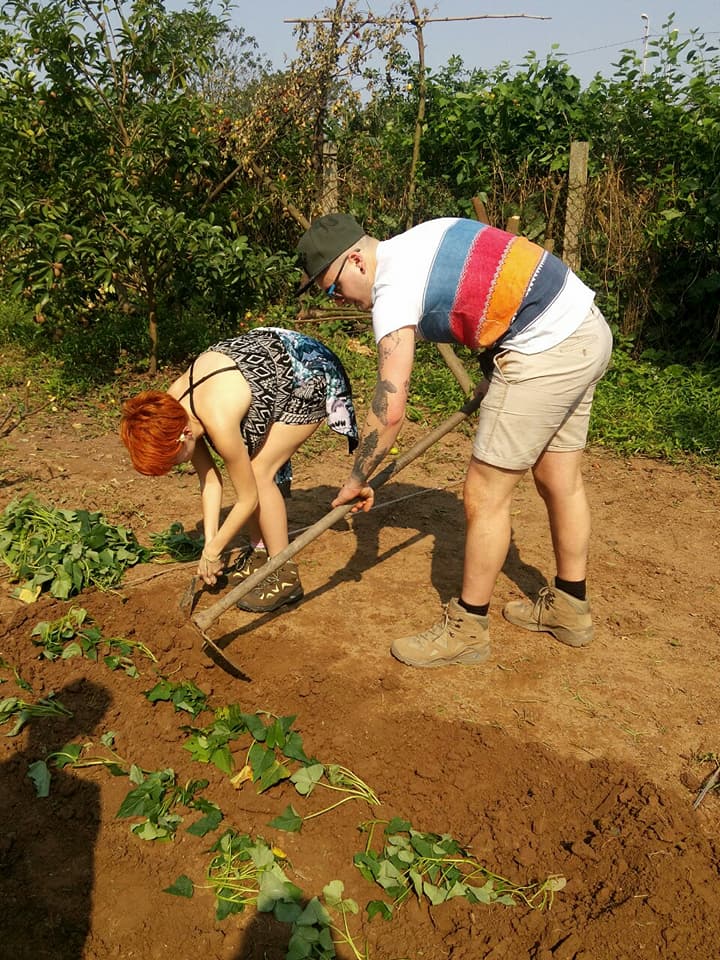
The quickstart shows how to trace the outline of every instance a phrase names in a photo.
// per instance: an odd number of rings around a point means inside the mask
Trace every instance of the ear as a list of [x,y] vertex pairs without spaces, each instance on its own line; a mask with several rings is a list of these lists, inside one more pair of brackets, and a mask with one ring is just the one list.
[[361,250],[355,249],[348,255],[348,259],[355,265],[360,272],[364,274],[366,269],[365,259]]

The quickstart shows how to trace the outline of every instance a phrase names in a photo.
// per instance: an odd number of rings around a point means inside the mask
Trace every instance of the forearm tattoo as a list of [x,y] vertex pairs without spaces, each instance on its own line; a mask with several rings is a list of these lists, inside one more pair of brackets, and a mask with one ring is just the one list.
[[[379,345],[379,369],[380,373],[371,402],[371,412],[383,428],[388,426],[391,398],[402,393],[407,397],[409,386],[409,380],[402,385],[382,376],[384,364],[401,344],[401,338],[398,331],[384,336]],[[359,483],[365,483],[387,455],[389,446],[380,446],[382,429],[371,429],[362,436],[356,454],[352,472],[353,479]]]
[[371,409],[374,414],[383,425],[387,425],[388,401],[388,394],[396,394],[398,390],[397,386],[388,380],[382,380],[377,383],[371,404]]
[[361,439],[360,443],[356,452],[352,473],[353,478],[360,483],[364,483],[382,460],[386,452],[377,450],[379,437],[378,432],[374,430]]

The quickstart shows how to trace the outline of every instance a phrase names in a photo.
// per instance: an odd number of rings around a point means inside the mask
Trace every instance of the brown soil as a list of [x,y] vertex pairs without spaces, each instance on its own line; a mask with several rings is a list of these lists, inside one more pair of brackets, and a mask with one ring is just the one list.
[[[404,667],[387,653],[392,637],[430,626],[459,585],[463,542],[462,477],[471,442],[463,429],[441,441],[382,490],[372,514],[342,522],[308,545],[299,557],[306,597],[295,609],[259,618],[230,607],[207,631],[241,667],[241,679],[225,673],[202,652],[200,633],[177,606],[193,570],[185,566],[133,568],[117,592],[88,591],[73,602],[86,608],[104,635],[143,640],[159,658],[156,666],[138,658],[139,680],[83,659],[41,660],[29,637],[35,623],[60,617],[69,604],[44,597],[28,607],[10,598],[7,578],[0,593],[1,696],[55,696],[74,712],[71,719],[32,721],[17,738],[0,738],[0,940],[4,956],[26,960],[93,958],[279,960],[287,954],[287,928],[252,910],[218,923],[210,891],[198,889],[190,900],[162,893],[182,873],[202,884],[211,842],[180,830],[171,844],[141,841],[116,814],[130,784],[100,768],[54,772],[50,798],[37,800],[26,769],[70,740],[99,744],[102,733],[113,730],[118,753],[145,770],[173,767],[180,782],[204,777],[229,826],[279,845],[288,855],[287,873],[309,899],[337,878],[362,909],[350,922],[355,941],[374,960],[400,960],[693,958],[714,955],[720,938],[717,826],[720,798],[713,790],[696,809],[692,805],[720,750],[717,687],[720,581],[717,477],[643,460],[621,460],[596,449],[587,452],[586,480],[594,512],[591,589],[598,636],[582,651],[514,628],[499,615],[504,601],[534,592],[553,571],[543,508],[529,480],[516,493],[513,543],[491,608],[493,657],[485,666],[424,671]],[[2,442],[0,508],[29,492],[51,506],[100,510],[110,522],[129,526],[143,542],[175,520],[195,531],[199,511],[193,475],[148,480],[133,473],[112,429],[102,432],[93,419],[79,415],[65,425],[29,423]],[[238,702],[245,712],[293,716],[307,753],[354,770],[382,799],[379,809],[354,800],[288,834],[267,825],[289,805],[306,814],[321,806],[316,794],[302,799],[288,783],[258,795],[250,783],[236,790],[214,766],[197,764],[183,747],[189,715],[143,697],[160,675],[195,682],[217,706]],[[372,817],[405,817],[417,830],[451,834],[493,871],[523,885],[558,873],[568,880],[549,910],[469,904],[463,897],[436,907],[410,899],[389,922],[365,917],[363,907],[382,892],[362,879],[351,859],[366,843],[357,826]],[[317,439],[296,460],[290,527],[300,529],[324,515],[349,463],[339,442]],[[220,595],[204,592],[195,612],[207,609]],[[19,690],[12,668],[32,685],[32,695]],[[409,425],[402,436],[406,445],[421,432]],[[238,770],[248,744],[238,747]]]

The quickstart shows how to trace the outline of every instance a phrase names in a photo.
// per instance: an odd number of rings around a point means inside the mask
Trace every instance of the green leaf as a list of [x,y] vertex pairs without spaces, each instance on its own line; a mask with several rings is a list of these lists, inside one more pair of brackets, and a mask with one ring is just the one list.
[[385,835],[389,837],[392,834],[407,832],[411,831],[411,823],[408,821],[397,817],[390,820],[384,830]]
[[68,765],[73,764],[78,760],[82,752],[82,745],[73,743],[68,743],[58,751],[50,755],[56,767],[61,769]]
[[335,908],[342,903],[342,896],[344,889],[344,885],[342,881],[338,880],[333,880],[323,888],[323,898],[326,904],[331,908]]
[[269,869],[262,872],[259,878],[259,887],[257,899],[257,909],[261,912],[271,912],[274,908],[275,903],[280,900],[297,900],[301,893],[287,878],[277,864]]
[[51,777],[50,772],[45,761],[40,760],[29,764],[27,776],[34,782],[37,798],[44,798],[49,797]]
[[272,764],[264,770],[258,782],[258,793],[262,793],[282,780],[290,777],[290,771],[287,767],[274,759]]
[[231,915],[243,912],[245,907],[244,903],[229,900],[219,899],[217,903],[215,916],[218,921],[222,921]]
[[161,681],[154,686],[151,690],[145,691],[144,696],[152,703],[162,700],[162,701],[166,701],[171,698],[173,690],[173,685],[168,681]]
[[270,821],[269,826],[281,830],[288,832],[298,832],[301,830],[303,819],[295,810],[292,805],[288,805],[282,814]]
[[297,921],[298,927],[314,927],[319,925],[325,926],[330,924],[330,916],[326,909],[317,897],[313,897],[307,904]]
[[303,764],[309,765],[310,762],[304,751],[301,735],[295,731],[291,731],[287,735],[281,752],[290,759],[294,759]]
[[185,875],[181,875],[168,887],[163,889],[163,892],[173,895],[188,898],[192,898],[194,891],[194,886],[192,880]]
[[302,912],[303,908],[300,903],[293,901],[279,900],[274,903],[273,910],[274,917],[280,922],[288,924],[294,924]]
[[291,775],[290,780],[295,786],[298,793],[304,796],[309,796],[324,774],[324,765],[319,763],[308,766],[304,766]]
[[427,881],[423,882],[423,892],[433,905],[437,905],[446,901],[447,897],[447,891],[445,888],[437,886]]
[[215,807],[212,810],[189,826],[186,831],[192,835],[202,837],[216,829],[223,820],[223,815],[219,807]]
[[393,909],[391,905],[379,900],[373,900],[368,902],[366,909],[367,915],[369,920],[372,920],[374,916],[379,915],[386,921],[391,919],[393,914]]
[[274,750],[263,746],[260,742],[253,743],[248,752],[248,762],[253,772],[253,780],[257,781],[262,777],[263,772],[276,762]]
[[261,742],[265,740],[266,732],[266,728],[261,718],[256,714],[247,714],[241,713],[239,718],[255,741]]

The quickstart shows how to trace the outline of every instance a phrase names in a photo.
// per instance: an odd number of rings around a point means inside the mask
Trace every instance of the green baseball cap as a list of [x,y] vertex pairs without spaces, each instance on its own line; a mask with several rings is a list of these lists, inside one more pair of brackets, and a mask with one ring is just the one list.
[[298,242],[296,249],[302,269],[309,278],[298,291],[298,295],[306,291],[336,258],[365,235],[364,228],[349,214],[332,213],[322,216],[314,220]]

